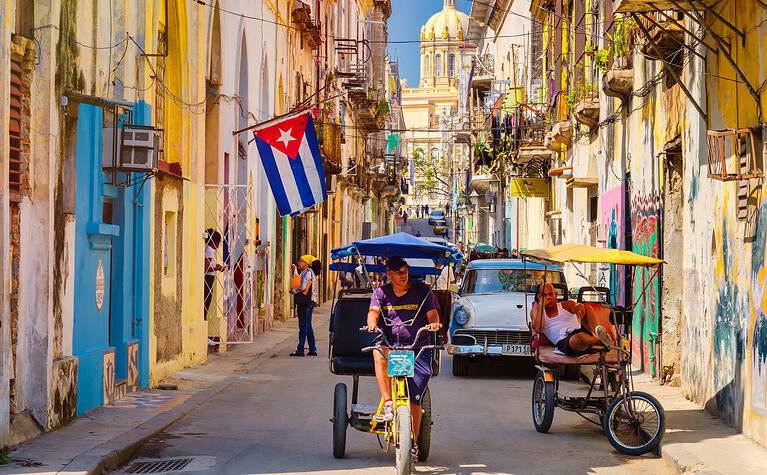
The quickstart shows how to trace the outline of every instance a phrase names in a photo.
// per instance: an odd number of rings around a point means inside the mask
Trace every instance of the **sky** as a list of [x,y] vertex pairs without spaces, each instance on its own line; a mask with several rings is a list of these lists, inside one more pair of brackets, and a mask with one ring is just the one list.
[[[388,21],[389,44],[388,49],[390,58],[399,62],[399,69],[401,78],[407,79],[409,86],[418,86],[420,62],[419,54],[419,39],[421,26],[435,13],[441,10],[443,5],[443,0],[392,0],[392,13]],[[457,0],[456,5],[458,9],[468,14],[471,7],[472,0]],[[392,43],[396,41],[411,41],[412,43],[402,44]]]

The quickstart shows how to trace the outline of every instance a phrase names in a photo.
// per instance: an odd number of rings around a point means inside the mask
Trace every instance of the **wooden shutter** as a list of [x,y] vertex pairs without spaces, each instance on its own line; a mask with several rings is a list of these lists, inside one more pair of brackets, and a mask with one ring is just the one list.
[[23,89],[22,74],[22,59],[13,53],[11,63],[10,94],[9,102],[10,104],[10,112],[9,135],[10,139],[9,158],[9,187],[12,192],[20,193],[21,189],[22,165],[22,115],[23,111],[22,106]]

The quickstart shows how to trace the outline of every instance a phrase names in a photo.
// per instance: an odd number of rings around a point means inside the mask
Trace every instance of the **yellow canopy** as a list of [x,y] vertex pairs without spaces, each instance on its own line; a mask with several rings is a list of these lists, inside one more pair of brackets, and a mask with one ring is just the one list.
[[634,253],[630,251],[596,247],[577,244],[563,244],[547,248],[523,251],[522,255],[533,259],[544,260],[560,264],[568,262],[585,263],[604,263],[622,265],[647,266],[653,266],[665,263],[663,260]]

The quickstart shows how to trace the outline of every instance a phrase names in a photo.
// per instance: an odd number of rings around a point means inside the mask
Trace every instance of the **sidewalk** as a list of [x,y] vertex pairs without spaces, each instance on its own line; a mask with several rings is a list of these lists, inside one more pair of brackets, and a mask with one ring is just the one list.
[[[279,322],[269,331],[254,338],[253,344],[232,345],[227,353],[210,355],[207,362],[199,366],[178,371],[162,382],[178,385],[178,390],[164,390],[154,389],[130,394],[113,405],[94,409],[65,427],[18,445],[9,451],[10,464],[0,466],[0,474],[99,474],[124,464],[150,438],[193,411],[219,392],[223,391],[238,378],[237,373],[260,357],[271,357],[283,343],[297,337],[297,320],[293,319],[286,322]],[[314,324],[315,331],[321,332],[326,329],[330,308],[330,301],[315,309]]]
[[754,475],[767,473],[767,450],[731,428],[696,404],[684,398],[678,387],[660,386],[643,375],[634,377],[635,389],[649,393],[656,397],[664,407],[666,418],[666,433],[662,443],[662,456],[672,464],[680,474],[723,474]]

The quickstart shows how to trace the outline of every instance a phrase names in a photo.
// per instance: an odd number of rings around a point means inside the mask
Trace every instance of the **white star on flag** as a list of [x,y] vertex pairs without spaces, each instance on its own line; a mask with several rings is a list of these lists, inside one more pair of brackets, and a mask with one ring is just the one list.
[[290,142],[296,140],[291,134],[292,130],[289,128],[286,130],[279,129],[280,133],[280,138],[276,140],[278,141],[276,142],[282,142],[285,147],[287,147]]

